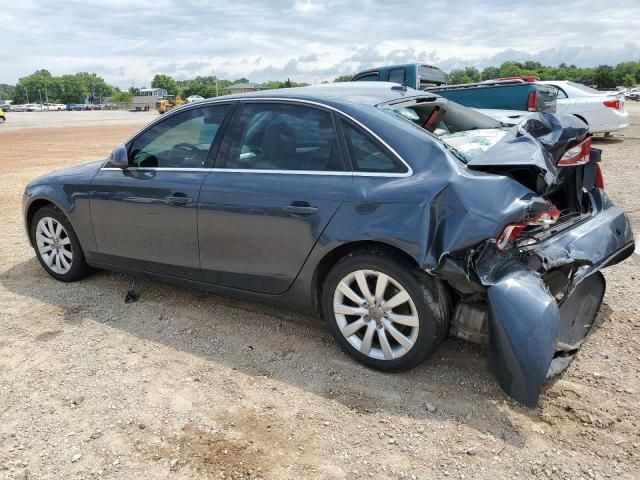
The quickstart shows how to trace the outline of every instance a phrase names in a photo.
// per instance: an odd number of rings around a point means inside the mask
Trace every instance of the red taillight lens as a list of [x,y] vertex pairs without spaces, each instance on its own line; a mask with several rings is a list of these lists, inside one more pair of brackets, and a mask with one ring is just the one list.
[[604,189],[604,181],[603,177],[602,170],[599,163],[596,163],[596,167],[595,176],[594,186],[601,189]]
[[579,144],[568,150],[564,154],[557,163],[557,166],[576,166],[585,164],[589,161],[591,146],[591,136]]
[[614,99],[610,100],[607,100],[603,102],[604,105],[608,107],[616,109],[620,109],[621,107],[621,101],[618,99],[612,100]]
[[560,215],[559,209],[552,204],[549,209],[528,220],[521,222],[510,224],[505,227],[500,235],[497,239],[496,244],[497,248],[502,251],[506,249],[508,245],[518,237],[527,226],[541,226],[546,227],[556,223]]
[[527,111],[534,112],[538,110],[537,107],[537,92],[538,91],[534,90],[528,94],[527,101]]

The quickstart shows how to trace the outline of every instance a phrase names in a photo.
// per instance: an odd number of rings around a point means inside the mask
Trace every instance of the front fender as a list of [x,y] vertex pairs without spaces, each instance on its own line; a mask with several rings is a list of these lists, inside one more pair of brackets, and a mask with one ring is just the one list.
[[90,206],[90,186],[69,186],[57,184],[41,184],[33,186],[28,186],[23,196],[23,213],[25,226],[29,238],[29,228],[28,221],[30,208],[35,204],[53,204],[67,217],[75,232],[84,251],[95,250],[95,240],[91,221]]

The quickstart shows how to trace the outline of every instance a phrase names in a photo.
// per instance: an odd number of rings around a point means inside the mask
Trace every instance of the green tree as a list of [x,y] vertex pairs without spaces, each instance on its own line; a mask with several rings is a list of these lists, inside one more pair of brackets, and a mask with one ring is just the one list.
[[334,83],[345,82],[351,81],[351,80],[353,77],[353,75],[343,75],[336,77],[333,81]]
[[461,84],[472,83],[473,79],[467,75],[465,69],[452,69],[447,76],[447,82],[450,84]]
[[632,75],[628,73],[624,76],[623,81],[623,86],[628,87],[634,87],[636,84],[636,78]]
[[111,101],[117,103],[130,103],[133,99],[134,94],[128,91],[124,91],[116,90],[111,97]]
[[465,67],[464,72],[465,76],[471,80],[472,81],[468,83],[479,82],[481,81],[481,74],[479,70],[475,67],[473,66],[469,66]]
[[83,102],[88,93],[85,85],[81,79],[76,75],[64,75],[58,80],[61,88],[61,93],[59,101],[62,103],[79,103]]
[[606,65],[599,65],[593,72],[593,78],[591,83],[596,84],[598,88],[614,88],[616,83],[613,73],[613,67]]
[[55,97],[58,92],[53,92],[49,97],[49,92],[54,85],[53,77],[49,71],[43,69],[37,71],[30,75],[20,78],[16,87],[16,94],[17,100],[13,99],[18,103],[23,103],[27,101],[34,103],[46,102],[48,98],[52,101],[56,101]]
[[13,99],[15,95],[15,86],[6,84],[0,84],[0,100],[4,101]]
[[176,95],[178,88],[178,84],[171,76],[163,74],[156,74],[153,79],[151,83],[151,87],[156,88],[161,88],[167,90],[168,95]]
[[107,84],[103,78],[94,73],[81,72],[76,74],[75,74],[82,84],[88,98],[89,102],[93,103],[102,102],[103,98],[111,96],[114,88]]
[[481,76],[481,80],[488,80],[498,78],[500,75],[500,71],[498,67],[491,67],[491,66],[483,69]]

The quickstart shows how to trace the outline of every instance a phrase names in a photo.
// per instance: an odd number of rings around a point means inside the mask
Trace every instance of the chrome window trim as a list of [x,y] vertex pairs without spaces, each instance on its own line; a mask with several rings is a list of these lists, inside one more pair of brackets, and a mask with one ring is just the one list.
[[[277,174],[284,174],[291,175],[295,174],[304,175],[335,176],[383,177],[386,178],[403,177],[407,177],[405,173],[362,172],[332,171],[289,170],[248,169],[205,168],[190,168],[168,167],[129,167],[126,170],[139,171],[163,171],[186,172],[217,172],[240,173]],[[125,170],[117,167],[102,167],[100,171],[120,171]]]
[[117,167],[101,167],[100,171],[114,171],[118,170],[123,171],[125,170],[130,171],[167,171],[190,172],[209,172],[213,169],[209,168],[197,168],[175,167],[128,167],[125,169]]
[[[323,172],[296,170],[272,170],[268,171],[264,170],[226,169],[222,168],[212,169],[196,169],[201,171],[208,170],[225,170],[240,173],[248,171],[253,172],[285,173],[286,174],[296,173],[305,174],[327,174],[331,175],[340,174],[347,174],[357,176],[390,177],[391,178],[412,176],[414,172],[411,166],[404,160],[402,156],[378,135],[361,122],[335,107],[323,103],[310,100],[294,98],[261,96],[260,97],[238,98],[233,99],[229,98],[217,100],[207,100],[198,102],[194,102],[199,107],[232,102],[261,103],[272,101],[307,104],[330,110],[348,119],[356,124],[379,142],[401,162],[406,167],[407,171],[402,173],[366,172]],[[188,108],[180,108],[171,111],[169,115],[164,115],[149,124],[128,139],[123,144],[127,144],[141,133],[167,117],[187,109]],[[142,167],[131,167],[127,169],[163,170],[170,171],[197,170],[190,168],[156,167],[143,168]],[[121,170],[120,168],[104,167],[100,170]],[[110,161],[108,160],[102,165],[105,165]]]

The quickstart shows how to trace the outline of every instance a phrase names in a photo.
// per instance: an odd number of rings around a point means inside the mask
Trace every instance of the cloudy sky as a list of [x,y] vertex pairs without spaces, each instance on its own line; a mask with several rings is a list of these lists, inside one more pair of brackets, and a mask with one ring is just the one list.
[[480,67],[499,64],[507,59],[538,60],[547,64],[565,63],[586,66],[640,59],[640,0],[601,1],[539,0],[534,2],[505,0],[416,1],[338,0],[216,0],[101,0],[5,0],[0,8],[0,83],[14,83],[21,77],[44,67],[56,75],[81,71],[97,72],[110,83],[123,87],[148,85],[154,73],[166,73],[178,79],[214,74],[221,78],[247,77],[253,81],[290,78],[295,81],[319,82],[375,65],[416,61],[436,64],[445,70],[471,64]]

